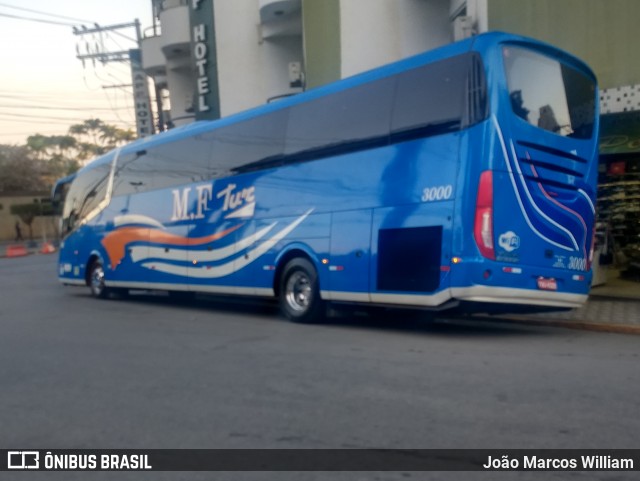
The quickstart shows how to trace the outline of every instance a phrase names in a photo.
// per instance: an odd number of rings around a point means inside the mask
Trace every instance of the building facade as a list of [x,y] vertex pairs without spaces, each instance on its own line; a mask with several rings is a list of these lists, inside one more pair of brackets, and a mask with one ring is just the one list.
[[[640,64],[635,58],[636,19],[640,17],[640,3],[636,0],[151,0],[156,25],[146,31],[142,45],[144,69],[155,82],[160,112],[165,111],[164,124],[176,126],[201,118],[225,116],[262,104],[284,95],[289,95],[358,73],[472,35],[491,30],[502,30],[534,37],[565,49],[585,60],[596,71],[602,89],[632,88],[640,83]],[[206,12],[204,20],[195,18],[199,11]],[[211,99],[204,103],[204,95]]]

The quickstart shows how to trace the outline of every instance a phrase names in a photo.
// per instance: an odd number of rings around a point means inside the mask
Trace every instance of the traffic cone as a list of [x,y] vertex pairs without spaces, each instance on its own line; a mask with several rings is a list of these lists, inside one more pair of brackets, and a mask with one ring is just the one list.
[[48,242],[44,242],[42,245],[40,252],[42,254],[49,254],[54,253],[56,249],[55,248],[52,244]]

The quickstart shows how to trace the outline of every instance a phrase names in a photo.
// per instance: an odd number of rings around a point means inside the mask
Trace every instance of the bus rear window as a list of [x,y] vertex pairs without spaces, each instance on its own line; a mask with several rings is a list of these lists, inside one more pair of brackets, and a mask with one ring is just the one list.
[[504,62],[511,104],[514,114],[536,127],[564,136],[581,139],[592,138],[595,116],[595,83],[590,77],[575,69],[543,55],[523,48],[509,46],[503,49]]

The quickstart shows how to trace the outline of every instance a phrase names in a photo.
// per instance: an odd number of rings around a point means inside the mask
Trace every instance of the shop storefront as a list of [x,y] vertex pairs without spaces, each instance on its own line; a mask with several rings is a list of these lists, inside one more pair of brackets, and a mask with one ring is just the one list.
[[626,297],[636,296],[640,300],[640,111],[612,113],[601,116],[599,178],[597,211],[596,256],[594,260],[596,272],[594,283],[595,292],[606,290],[614,294],[624,292]]

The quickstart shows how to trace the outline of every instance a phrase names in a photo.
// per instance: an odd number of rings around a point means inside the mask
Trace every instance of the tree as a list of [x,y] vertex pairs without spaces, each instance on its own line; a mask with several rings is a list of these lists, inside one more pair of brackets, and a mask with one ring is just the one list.
[[100,155],[121,145],[135,139],[135,133],[131,130],[124,130],[112,125],[105,123],[99,119],[87,119],[83,123],[72,125],[69,129],[69,134],[75,138],[84,147],[86,152],[91,152],[95,155]]
[[130,130],[124,130],[105,123],[99,119],[87,119],[83,123],[70,126],[68,135],[56,135],[48,136],[37,133],[28,137],[26,144],[22,146],[0,145],[0,192],[31,191],[42,191],[49,190],[56,180],[74,172],[86,161],[109,151],[124,143],[134,140],[135,134]]
[[32,204],[25,204],[13,205],[9,208],[12,215],[17,215],[23,223],[27,225],[29,229],[29,236],[32,241],[33,239],[33,222],[37,216],[49,216],[53,215],[53,209],[51,204],[34,203]]
[[35,157],[28,147],[24,146],[0,145],[0,192],[33,191],[42,191],[47,189],[47,183],[44,179],[43,174],[45,174],[47,166],[46,162]]

